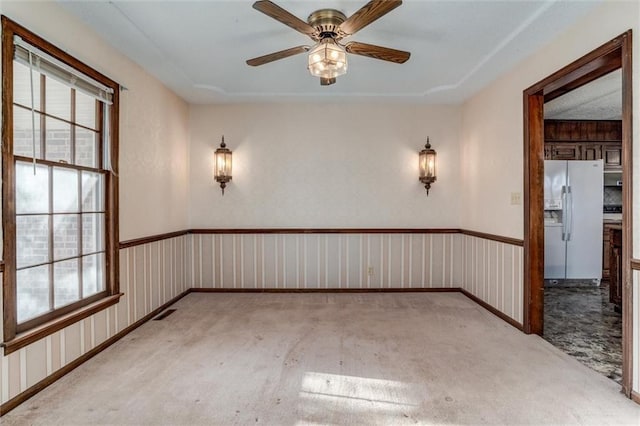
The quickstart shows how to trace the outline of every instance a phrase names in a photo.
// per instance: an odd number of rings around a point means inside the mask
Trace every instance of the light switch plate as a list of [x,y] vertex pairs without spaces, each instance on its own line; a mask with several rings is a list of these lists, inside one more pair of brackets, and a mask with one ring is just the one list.
[[512,192],[511,195],[511,205],[521,205],[522,203],[522,197],[520,192]]

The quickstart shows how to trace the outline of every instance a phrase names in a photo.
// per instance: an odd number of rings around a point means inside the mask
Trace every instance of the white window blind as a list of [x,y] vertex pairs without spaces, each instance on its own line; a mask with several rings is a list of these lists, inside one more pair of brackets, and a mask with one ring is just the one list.
[[[102,84],[90,77],[83,74],[71,67],[26,42],[18,36],[14,36],[14,44],[15,48],[14,55],[15,60],[28,67],[75,89],[108,105],[112,105],[113,89]],[[29,57],[31,52],[31,62]]]

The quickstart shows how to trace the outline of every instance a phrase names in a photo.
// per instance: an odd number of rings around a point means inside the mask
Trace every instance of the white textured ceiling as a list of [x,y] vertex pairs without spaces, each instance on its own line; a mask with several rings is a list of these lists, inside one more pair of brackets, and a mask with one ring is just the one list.
[[617,70],[553,100],[544,105],[544,114],[546,119],[585,120],[622,120],[622,70]]
[[[311,77],[306,69],[306,55],[302,54],[258,67],[248,67],[245,59],[312,42],[309,38],[251,8],[252,1],[139,1],[92,1],[60,1],[63,6],[104,37],[109,43],[139,64],[186,100],[193,103],[211,103],[304,100],[388,100],[425,103],[460,103],[562,32],[596,5],[599,1],[429,1],[405,0],[404,4],[347,39],[410,51],[412,55],[408,62],[400,65],[349,54],[349,72],[333,85],[321,87],[317,78]],[[276,1],[277,4],[304,20],[313,11],[322,8],[336,8],[349,16],[367,2],[334,0]]]

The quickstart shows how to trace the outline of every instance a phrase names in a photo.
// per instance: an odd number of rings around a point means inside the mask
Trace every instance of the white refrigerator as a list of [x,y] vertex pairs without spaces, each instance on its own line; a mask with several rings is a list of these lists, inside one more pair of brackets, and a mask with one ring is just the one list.
[[544,279],[553,279],[592,280],[599,284],[602,277],[603,221],[603,161],[578,161],[544,160],[545,247],[544,256]]

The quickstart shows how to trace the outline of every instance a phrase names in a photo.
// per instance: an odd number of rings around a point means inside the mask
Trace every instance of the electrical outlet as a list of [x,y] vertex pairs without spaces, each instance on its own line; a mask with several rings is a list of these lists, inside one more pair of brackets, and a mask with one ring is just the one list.
[[367,272],[369,276],[373,276],[374,274],[374,268],[370,266],[369,268],[368,266]]
[[521,193],[519,192],[512,192],[511,195],[511,205],[520,205],[522,204]]

